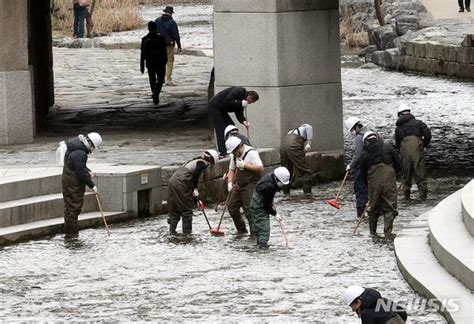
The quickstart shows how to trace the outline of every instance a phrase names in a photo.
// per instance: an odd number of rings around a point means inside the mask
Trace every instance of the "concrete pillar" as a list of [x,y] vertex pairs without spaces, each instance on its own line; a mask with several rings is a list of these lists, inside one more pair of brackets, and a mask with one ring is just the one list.
[[340,64],[339,19],[338,0],[214,0],[214,48],[216,92],[229,86],[240,85],[258,92],[260,96],[260,101],[248,107],[248,118],[251,124],[250,139],[255,146],[279,148],[282,139],[288,130],[305,122],[313,126],[315,133],[313,148],[318,151],[343,150],[341,75]]
[[28,11],[27,0],[0,0],[0,145],[32,142],[34,133],[33,120],[33,112],[31,82],[31,76],[28,59]]

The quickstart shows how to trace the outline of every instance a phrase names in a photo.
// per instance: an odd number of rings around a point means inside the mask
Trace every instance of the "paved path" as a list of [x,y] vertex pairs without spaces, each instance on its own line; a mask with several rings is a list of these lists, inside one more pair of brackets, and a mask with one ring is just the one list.
[[474,12],[470,12],[458,13],[459,8],[456,0],[421,0],[421,1],[431,15],[436,19],[450,19],[469,18],[474,22]]

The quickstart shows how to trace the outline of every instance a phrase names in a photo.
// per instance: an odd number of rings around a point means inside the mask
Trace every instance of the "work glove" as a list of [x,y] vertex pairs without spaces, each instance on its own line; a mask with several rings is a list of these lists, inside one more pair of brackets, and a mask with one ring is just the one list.
[[94,179],[95,175],[93,172],[89,171],[89,175],[92,179],[93,177]]
[[245,167],[245,162],[242,160],[240,159],[236,161],[236,165],[238,169],[243,170]]
[[307,152],[311,150],[311,146],[309,143],[305,145],[307,146],[304,147],[305,152]]
[[281,215],[277,213],[275,216],[275,218],[277,222],[281,222],[282,220],[282,219]]
[[233,188],[233,183],[229,182],[227,185],[228,192],[231,192]]
[[222,176],[223,181],[226,181],[227,179],[227,173],[224,173],[223,178]]
[[195,198],[199,197],[199,193],[197,188],[193,190],[193,197]]
[[98,193],[98,191],[97,186],[95,186],[91,189],[94,193]]
[[247,129],[249,128],[250,124],[248,121],[244,121],[243,124]]
[[245,108],[247,107],[248,103],[248,101],[244,100],[242,100],[242,107]]
[[346,170],[346,172],[350,171],[351,168],[350,165],[351,164],[347,165]]

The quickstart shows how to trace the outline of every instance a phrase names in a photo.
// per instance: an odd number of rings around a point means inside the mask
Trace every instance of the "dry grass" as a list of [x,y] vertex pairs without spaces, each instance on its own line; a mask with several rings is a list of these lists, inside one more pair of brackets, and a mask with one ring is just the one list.
[[358,48],[363,46],[367,44],[368,42],[367,24],[363,21],[358,19],[353,19],[355,12],[352,10],[341,10],[340,15],[340,31],[341,41],[345,42],[349,48]]

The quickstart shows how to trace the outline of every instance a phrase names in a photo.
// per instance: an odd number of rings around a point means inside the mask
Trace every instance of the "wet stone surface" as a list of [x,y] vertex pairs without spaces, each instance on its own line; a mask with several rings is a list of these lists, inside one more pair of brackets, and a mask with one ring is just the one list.
[[[62,235],[0,248],[0,316],[4,321],[25,320],[41,321],[62,320],[129,321],[151,320],[192,321],[277,321],[358,323],[357,319],[340,299],[342,290],[352,283],[380,289],[385,297],[396,300],[409,309],[411,322],[420,323],[444,323],[442,317],[429,308],[424,307],[426,301],[413,293],[401,276],[396,265],[392,241],[368,235],[367,223],[362,224],[357,235],[351,233],[356,221],[351,183],[345,187],[341,196],[342,209],[337,210],[324,203],[324,199],[331,198],[340,182],[334,182],[313,188],[313,197],[304,197],[301,191],[292,191],[290,196],[278,195],[275,203],[285,220],[291,248],[286,248],[278,224],[271,219],[271,248],[267,252],[257,249],[254,240],[247,236],[237,236],[229,216],[225,216],[223,224],[225,235],[220,237],[209,236],[204,218],[195,210],[193,234],[190,238],[168,236],[166,218],[161,216],[111,226],[112,236],[107,237],[104,227],[82,231],[77,238],[67,239]],[[432,193],[426,203],[400,201],[400,214],[395,223],[395,232],[467,182],[467,177],[430,179]],[[219,216],[209,208],[208,215],[213,226],[217,224]]]

